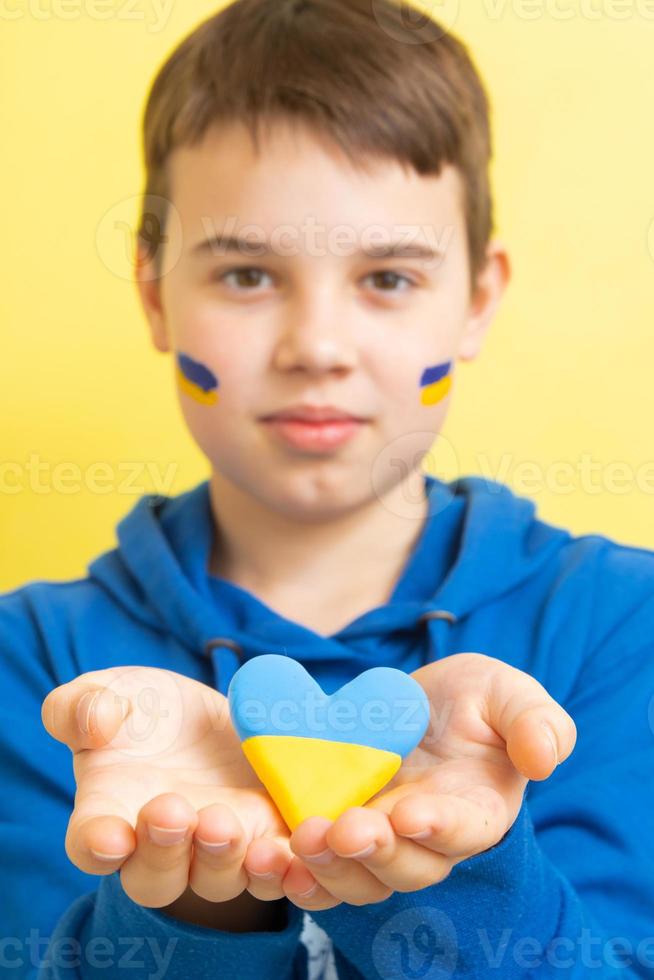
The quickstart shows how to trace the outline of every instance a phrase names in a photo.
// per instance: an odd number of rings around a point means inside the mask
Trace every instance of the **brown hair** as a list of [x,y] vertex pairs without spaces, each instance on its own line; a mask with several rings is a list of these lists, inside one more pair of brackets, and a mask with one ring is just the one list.
[[[486,261],[485,251],[493,229],[493,208],[488,173],[492,150],[487,95],[465,46],[433,19],[424,17],[420,32],[410,26],[401,0],[236,0],[200,24],[177,47],[157,73],[148,96],[143,119],[143,142],[146,183],[138,234],[141,247],[153,254],[152,226],[164,230],[167,206],[155,198],[170,199],[166,163],[171,152],[178,146],[194,146],[215,123],[239,121],[247,125],[258,153],[259,126],[283,119],[297,121],[338,144],[355,166],[365,171],[365,158],[391,158],[422,175],[439,175],[445,162],[456,166],[462,179],[471,289]],[[160,269],[160,252],[154,241],[155,266]]]

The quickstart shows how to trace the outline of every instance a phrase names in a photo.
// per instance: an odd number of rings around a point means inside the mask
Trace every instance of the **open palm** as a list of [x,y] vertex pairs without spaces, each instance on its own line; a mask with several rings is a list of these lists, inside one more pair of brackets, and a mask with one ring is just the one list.
[[[276,860],[281,871],[289,862],[288,830],[278,810],[247,761],[231,721],[225,696],[194,679],[161,668],[121,667],[86,673],[49,693],[42,706],[42,721],[51,735],[71,747],[77,790],[66,837],[66,852],[73,863],[88,873],[99,874],[121,869],[121,882],[133,899],[145,905],[162,906],[175,900],[191,884],[196,893],[214,902],[231,898],[250,884],[247,870],[241,866],[250,843],[264,837],[270,842],[264,862]],[[95,720],[86,734],[79,724],[89,716],[81,698],[92,691],[101,691],[93,712]],[[197,846],[198,840],[216,845],[230,841],[223,853]],[[160,829],[159,847],[150,839],[148,824]],[[158,856],[163,862],[161,878],[151,872]],[[188,831],[182,840],[175,842],[175,829]]]
[[313,910],[329,907],[334,898],[354,904],[377,903],[396,891],[415,891],[443,880],[454,865],[497,844],[515,822],[528,781],[546,779],[573,750],[577,732],[573,720],[533,677],[499,660],[477,653],[459,653],[422,667],[411,675],[425,690],[430,704],[430,725],[421,742],[405,759],[392,780],[363,806],[349,808],[334,821],[311,816],[293,831],[289,842],[295,857],[284,882],[286,894],[296,902],[313,881],[316,886],[302,907]]
[[[424,688],[430,703],[430,725],[420,744],[407,756],[395,777],[366,804],[390,814],[399,801],[411,795],[413,805],[411,813],[404,808],[395,813],[401,833],[420,833],[420,823],[433,825],[435,816],[443,826],[459,827],[459,846],[470,846],[462,857],[493,845],[514,824],[528,780],[546,778],[572,752],[577,734],[572,719],[533,677],[498,660],[479,653],[459,653],[425,666],[411,674]],[[555,756],[541,722],[548,720],[557,741]],[[426,794],[419,800],[412,798],[417,794]]]

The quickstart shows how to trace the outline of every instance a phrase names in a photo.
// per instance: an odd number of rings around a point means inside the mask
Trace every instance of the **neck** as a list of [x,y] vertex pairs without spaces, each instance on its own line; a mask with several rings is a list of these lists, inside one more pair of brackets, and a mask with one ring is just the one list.
[[423,529],[428,511],[428,503],[424,491],[424,475],[413,470],[405,480],[388,491],[338,514],[316,516],[315,510],[307,517],[297,506],[288,511],[272,508],[265,502],[246,493],[214,470],[210,483],[211,506],[216,530],[209,568],[211,573],[261,594],[291,592],[300,585],[327,599],[362,592],[389,596]]

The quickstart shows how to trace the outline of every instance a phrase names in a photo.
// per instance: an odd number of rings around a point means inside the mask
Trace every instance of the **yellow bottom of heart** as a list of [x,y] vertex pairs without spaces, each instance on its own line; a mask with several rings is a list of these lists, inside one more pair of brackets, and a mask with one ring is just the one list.
[[276,804],[283,818],[291,830],[309,816],[319,815],[334,820],[349,807],[363,805],[391,779],[401,766],[402,757],[397,753],[364,745],[316,738],[293,736],[262,735],[249,737],[241,745],[250,764]]

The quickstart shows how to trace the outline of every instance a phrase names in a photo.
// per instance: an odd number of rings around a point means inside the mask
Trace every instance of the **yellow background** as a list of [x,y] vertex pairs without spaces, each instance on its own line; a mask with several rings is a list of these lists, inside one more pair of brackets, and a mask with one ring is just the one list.
[[[652,287],[654,268],[654,133],[652,129],[654,6],[643,0],[544,0],[425,3],[468,46],[491,94],[495,142],[494,181],[498,234],[509,246],[515,275],[479,362],[459,366],[440,464],[437,450],[431,469],[444,479],[474,472],[500,480],[536,502],[541,518],[579,533],[598,532],[628,543],[654,548],[654,501]],[[198,0],[97,4],[89,0],[4,0],[0,5],[0,58],[3,204],[0,389],[2,426],[0,516],[0,589],[7,590],[32,579],[63,579],[85,574],[87,562],[114,543],[114,526],[144,492],[179,493],[207,476],[207,464],[188,436],[177,407],[171,361],[151,348],[133,284],[127,277],[131,245],[125,234],[137,217],[136,196],[141,190],[140,118],[148,85],[157,67],[181,38],[218,7]],[[107,493],[85,487],[103,464]],[[557,490],[557,464],[568,464],[565,487]],[[581,464],[584,453],[596,469],[585,481]]]

